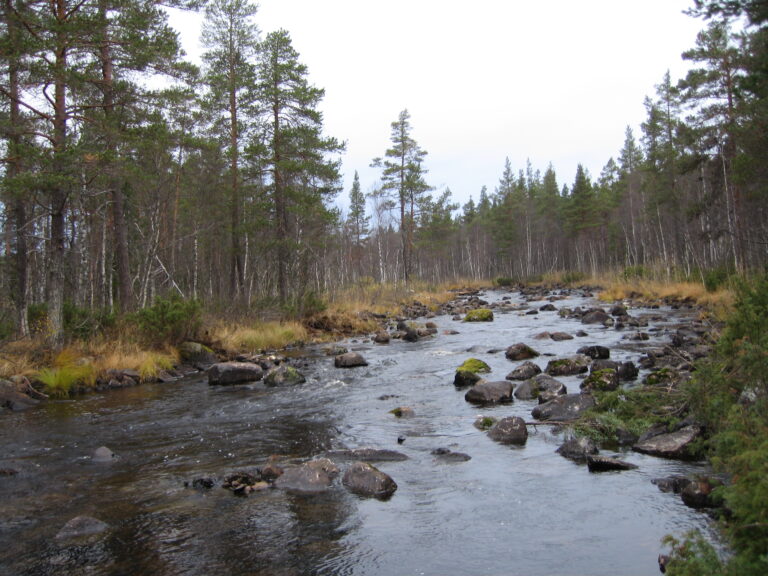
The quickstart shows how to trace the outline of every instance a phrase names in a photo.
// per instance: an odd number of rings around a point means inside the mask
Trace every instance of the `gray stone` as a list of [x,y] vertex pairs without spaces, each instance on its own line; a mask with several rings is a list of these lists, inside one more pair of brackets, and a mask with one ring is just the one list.
[[116,456],[109,448],[105,446],[101,446],[94,451],[92,455],[92,461],[101,463],[106,462],[110,462],[114,460]]
[[513,396],[514,384],[508,380],[500,381],[486,381],[484,380],[477,383],[465,393],[465,400],[470,403],[483,405],[487,404],[502,403],[508,403],[513,401]]
[[289,386],[302,384],[306,382],[306,377],[295,368],[286,364],[282,364],[267,373],[264,379],[265,385],[274,387],[279,386]]
[[567,394],[567,388],[563,383],[546,374],[539,374],[534,377],[520,384],[514,392],[514,396],[521,400],[530,400],[544,398],[550,400],[556,396]]
[[359,353],[353,352],[346,352],[348,353],[341,354],[335,357],[334,362],[335,367],[340,368],[350,368],[367,366],[368,362]]
[[527,427],[524,420],[518,416],[501,418],[488,432],[489,437],[493,440],[502,444],[519,445],[523,445],[527,442],[528,434]]
[[208,381],[210,385],[225,385],[243,383],[261,380],[263,376],[263,369],[258,364],[242,362],[225,362],[212,365],[207,371]]
[[582,354],[578,354],[571,357],[553,360],[548,362],[545,372],[552,376],[569,376],[584,373],[588,371],[591,360],[588,356]]
[[673,432],[655,435],[649,438],[643,437],[638,443],[633,446],[633,450],[641,453],[665,458],[678,459],[687,459],[691,457],[687,447],[700,437],[701,433],[700,427],[696,425],[689,425]]
[[622,471],[636,469],[637,465],[616,458],[594,455],[587,455],[587,465],[590,472]]
[[586,462],[588,455],[594,455],[598,453],[598,449],[595,443],[590,439],[586,437],[579,437],[567,440],[557,449],[557,453],[566,458],[579,462]]
[[383,499],[389,498],[397,489],[397,485],[393,479],[388,475],[382,472],[367,462],[358,461],[351,464],[344,474],[342,480],[342,484],[350,491],[361,496]]
[[595,400],[590,394],[566,394],[539,405],[532,410],[532,416],[537,419],[547,421],[567,421],[576,419],[585,411],[595,405]]
[[507,348],[506,353],[505,351],[506,358],[512,361],[528,360],[539,356],[541,354],[524,343],[517,343]]
[[527,380],[534,377],[542,372],[541,368],[536,364],[530,361],[526,361],[516,368],[506,376],[506,379],[511,380]]
[[283,473],[276,478],[274,482],[274,487],[291,492],[302,493],[317,493],[327,491],[330,487],[334,477],[338,475],[339,471],[338,467],[330,460],[326,458],[322,458],[305,463],[299,466],[284,468]]

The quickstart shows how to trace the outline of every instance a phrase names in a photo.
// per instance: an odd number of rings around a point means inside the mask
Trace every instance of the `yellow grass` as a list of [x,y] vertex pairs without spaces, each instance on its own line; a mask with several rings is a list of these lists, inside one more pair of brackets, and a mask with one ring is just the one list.
[[732,305],[734,298],[733,293],[730,289],[723,288],[713,292],[708,292],[703,284],[695,282],[669,282],[649,280],[638,280],[633,282],[619,281],[604,281],[600,283],[605,287],[597,297],[602,301],[613,301],[629,299],[638,299],[648,301],[654,301],[670,299],[694,303],[716,311],[726,310]]
[[301,323],[290,321],[285,322],[264,322],[249,326],[217,324],[211,328],[212,338],[223,348],[230,351],[254,353],[269,350],[277,350],[296,343],[306,341],[309,335],[307,330]]

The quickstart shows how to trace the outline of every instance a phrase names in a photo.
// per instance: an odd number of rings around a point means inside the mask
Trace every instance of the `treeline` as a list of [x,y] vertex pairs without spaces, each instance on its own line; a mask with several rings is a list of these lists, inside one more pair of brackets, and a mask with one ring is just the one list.
[[[636,272],[659,266],[669,274],[701,275],[710,270],[741,272],[765,265],[768,242],[765,190],[768,174],[765,10],[760,2],[696,2],[693,10],[709,23],[685,58],[694,63],[691,73],[674,83],[667,73],[653,97],[646,100],[647,118],[637,139],[628,127],[622,149],[595,180],[580,166],[574,183],[560,184],[552,165],[542,172],[529,165],[516,170],[507,161],[497,185],[461,207],[453,202],[450,190],[434,191],[422,163],[427,153],[413,139],[407,110],[392,124],[391,147],[372,163],[381,169],[381,179],[364,193],[358,177],[351,185],[347,215],[332,204],[340,189],[341,142],[324,134],[319,106],[325,92],[312,85],[286,31],[263,34],[256,28],[257,6],[247,0],[210,0],[202,8],[193,0],[3,0],[0,24],[0,133],[2,137],[0,287],[0,336],[27,336],[33,328],[43,331],[54,346],[62,343],[67,308],[124,313],[174,293],[224,311],[269,306],[299,314],[312,308],[316,295],[350,283],[504,277],[524,279],[561,269],[592,273],[618,268]],[[185,62],[163,5],[204,12],[202,67]],[[732,32],[727,20],[744,14],[749,21],[744,31]],[[29,328],[30,306],[39,322]]]

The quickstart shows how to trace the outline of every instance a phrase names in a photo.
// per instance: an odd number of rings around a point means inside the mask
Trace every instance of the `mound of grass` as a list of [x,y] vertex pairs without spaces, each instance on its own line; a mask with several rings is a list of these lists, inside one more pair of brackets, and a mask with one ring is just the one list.
[[264,322],[251,327],[243,326],[219,326],[214,329],[213,334],[214,339],[220,342],[222,347],[227,350],[233,351],[254,353],[269,350],[283,349],[289,345],[307,341],[309,334],[303,324],[293,321],[288,322]]

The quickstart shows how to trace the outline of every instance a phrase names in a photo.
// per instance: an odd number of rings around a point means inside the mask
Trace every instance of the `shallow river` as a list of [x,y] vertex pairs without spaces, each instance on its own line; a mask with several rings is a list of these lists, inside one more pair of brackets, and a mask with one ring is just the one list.
[[[586,344],[610,346],[613,360],[638,360],[643,350],[622,340],[627,333],[558,318],[556,311],[530,315],[514,312],[497,315],[493,323],[464,324],[444,316],[436,318],[439,335],[413,343],[394,341],[388,345],[344,342],[367,357],[369,367],[345,370],[333,368],[333,358],[317,355],[301,367],[309,382],[294,388],[269,389],[260,384],[212,388],[201,374],[170,384],[147,385],[56,402],[22,413],[0,413],[0,468],[15,468],[20,474],[0,479],[0,574],[191,575],[462,575],[655,575],[663,535],[708,528],[707,516],[685,507],[677,496],[660,492],[650,479],[661,476],[696,473],[699,466],[626,452],[621,456],[640,467],[628,472],[595,474],[555,453],[563,437],[550,426],[529,427],[528,443],[522,449],[497,444],[472,425],[478,415],[530,417],[533,401],[482,409],[467,403],[452,383],[455,368],[470,356],[488,361],[499,381],[517,364],[506,360],[503,350],[515,342],[527,342],[544,354],[567,356]],[[270,490],[239,498],[219,485],[206,492],[184,487],[194,479],[256,468],[274,453],[290,459],[308,458],[332,449],[366,446],[401,450],[409,460],[375,464],[398,483],[398,491],[387,501],[359,498],[338,485],[325,494],[306,496]],[[88,545],[61,544],[53,538],[66,522],[77,515],[93,515],[112,526],[106,538]],[[632,316],[650,316],[648,347],[665,341],[679,311],[632,309]],[[470,454],[468,463],[440,463],[429,453],[439,446]],[[541,331],[576,333],[583,328],[589,335],[566,341],[532,340]],[[91,453],[104,444],[119,456],[108,465],[91,462]],[[388,412],[398,406],[412,406],[416,416],[399,420]],[[594,305],[588,298],[570,297],[555,306]],[[578,391],[578,378],[562,378],[572,392]],[[551,357],[538,358],[542,369]]]

